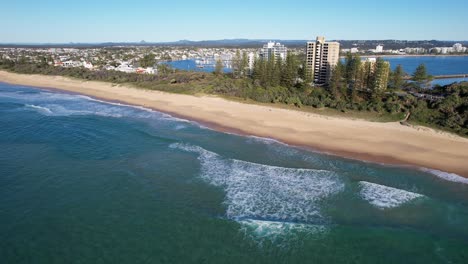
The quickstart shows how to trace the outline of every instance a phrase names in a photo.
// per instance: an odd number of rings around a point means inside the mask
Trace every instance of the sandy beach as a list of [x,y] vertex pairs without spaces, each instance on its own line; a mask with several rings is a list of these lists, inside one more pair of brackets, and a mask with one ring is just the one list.
[[240,103],[213,96],[195,96],[175,94],[140,89],[124,86],[117,86],[110,83],[77,80],[58,76],[26,75],[0,71],[0,82],[56,89],[82,94],[102,99],[143,106],[184,118],[200,122],[214,129],[225,131],[276,139],[283,142],[349,158],[389,164],[406,165],[429,168],[457,174],[468,178],[468,139],[426,128],[415,128],[401,125],[397,122],[387,123],[382,123],[327,116],[292,110],[283,109],[272,107]]

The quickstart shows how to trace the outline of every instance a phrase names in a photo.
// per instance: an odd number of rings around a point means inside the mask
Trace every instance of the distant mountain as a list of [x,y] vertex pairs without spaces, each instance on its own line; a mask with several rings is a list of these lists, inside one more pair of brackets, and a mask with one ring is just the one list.
[[[82,48],[128,46],[173,46],[196,47],[206,47],[255,48],[260,47],[268,41],[272,41],[279,42],[291,48],[298,47],[305,47],[305,43],[308,41],[314,41],[314,39],[306,40],[292,40],[270,39],[223,39],[221,40],[204,40],[200,41],[182,40],[171,42],[147,42],[143,40],[139,42],[116,42],[92,43],[12,43],[0,44],[0,47],[15,47],[38,48]],[[465,46],[468,46],[468,41],[450,41],[428,40],[413,41],[403,40],[333,40],[340,42],[342,48],[349,48],[356,47],[362,50],[375,48],[378,45],[384,45],[384,49],[399,49],[409,47],[421,47],[425,48],[453,46],[454,43],[461,43]]]
[[198,41],[182,40],[174,42],[158,43],[161,44],[180,46],[189,46],[212,47],[257,47],[262,45],[269,41],[273,41],[280,42],[286,45],[291,46],[301,46],[305,44],[306,40],[290,40],[268,39],[225,39],[221,40],[206,40]]

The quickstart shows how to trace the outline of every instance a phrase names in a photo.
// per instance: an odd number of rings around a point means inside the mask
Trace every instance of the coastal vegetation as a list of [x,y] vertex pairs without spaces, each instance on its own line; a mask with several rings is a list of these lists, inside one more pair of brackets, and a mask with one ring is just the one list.
[[[193,72],[177,70],[165,64],[157,64],[158,74],[154,75],[102,70],[90,70],[83,68],[71,68],[50,66],[46,58],[35,63],[23,58],[15,60],[0,60],[0,68],[17,73],[55,75],[120,84],[129,84],[140,88],[190,94],[214,94],[232,98],[263,103],[273,103],[285,106],[321,110],[331,109],[344,115],[369,114],[386,121],[399,121],[406,125],[414,124],[432,127],[468,136],[468,83],[461,83],[427,89],[432,77],[428,75],[424,65],[420,65],[412,75],[406,74],[400,65],[392,72],[388,63],[378,58],[375,62],[361,60],[358,55],[348,54],[343,63],[339,63],[334,69],[328,86],[313,86],[306,75],[302,56],[289,54],[285,60],[268,60],[256,59],[253,69],[249,71],[246,53],[237,52],[233,62],[233,72],[223,74],[221,61],[216,62],[215,73]],[[149,55],[142,58],[141,62],[146,65],[154,64],[155,57]]]

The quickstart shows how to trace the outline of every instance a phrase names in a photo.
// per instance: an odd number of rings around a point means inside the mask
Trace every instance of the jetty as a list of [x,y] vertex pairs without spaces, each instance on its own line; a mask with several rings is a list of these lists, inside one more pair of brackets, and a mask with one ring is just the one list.
[[458,78],[468,78],[468,73],[466,74],[459,74],[443,75],[437,75],[433,76],[435,80],[436,79],[441,79]]
[[[468,78],[468,73],[464,74],[459,74],[441,75],[432,75],[433,79],[443,79],[460,78]],[[410,75],[408,75],[404,77],[404,79],[409,80],[413,77]]]

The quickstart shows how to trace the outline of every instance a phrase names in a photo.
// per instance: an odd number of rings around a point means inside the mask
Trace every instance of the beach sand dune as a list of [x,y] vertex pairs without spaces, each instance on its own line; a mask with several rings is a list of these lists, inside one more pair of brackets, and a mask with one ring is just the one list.
[[214,129],[276,139],[286,143],[310,148],[345,157],[389,164],[412,165],[440,170],[458,174],[468,178],[468,139],[430,129],[421,129],[401,125],[397,122],[384,123],[325,116],[298,111],[258,105],[246,104],[212,96],[193,96],[146,90],[100,82],[78,80],[57,76],[28,75],[18,74],[0,71],[0,81],[9,83],[58,89],[87,95],[103,99],[116,101],[148,107],[153,109],[200,122]]

